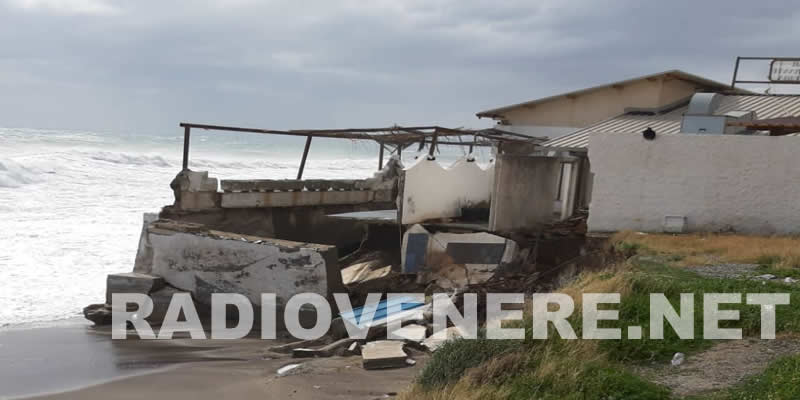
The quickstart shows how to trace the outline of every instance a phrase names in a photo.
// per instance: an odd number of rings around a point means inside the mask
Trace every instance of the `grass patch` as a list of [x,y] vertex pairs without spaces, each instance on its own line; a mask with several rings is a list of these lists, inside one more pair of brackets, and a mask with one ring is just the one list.
[[[447,343],[435,353],[422,372],[416,385],[404,399],[484,398],[489,399],[601,399],[614,398],[637,399],[665,399],[670,397],[669,390],[651,383],[629,372],[628,365],[653,361],[666,362],[677,352],[691,354],[712,346],[714,341],[703,339],[703,294],[708,293],[743,293],[742,304],[725,304],[720,308],[739,310],[739,321],[723,321],[719,326],[741,328],[745,337],[760,335],[760,307],[745,304],[746,293],[790,293],[792,305],[800,302],[800,288],[779,283],[747,280],[719,279],[700,276],[689,269],[673,267],[650,258],[637,257],[625,264],[612,267],[607,270],[584,274],[561,291],[572,296],[575,301],[575,312],[569,321],[580,338],[582,328],[581,293],[620,293],[619,319],[600,326],[622,328],[623,340],[565,340],[558,338],[552,325],[550,338],[546,340],[531,340],[531,320],[523,321],[528,339],[515,341],[477,340],[460,340]],[[676,310],[680,311],[680,293],[694,293],[694,339],[681,340],[666,321],[663,340],[649,339],[650,293],[663,293]],[[776,332],[800,332],[800,308],[791,306],[777,306]],[[652,238],[643,243],[624,244],[617,250],[669,254],[669,247]],[[752,262],[744,257],[744,252],[731,252],[715,240],[711,240],[715,256],[732,258],[727,262]],[[643,335],[641,340],[627,340],[627,326],[641,326]],[[656,258],[682,264],[694,249],[684,255]],[[464,397],[469,393],[481,393],[481,397]],[[530,310],[526,310],[526,318],[530,318]],[[703,246],[696,246],[698,254]],[[768,268],[778,269],[773,263]],[[737,243],[724,240],[720,243]],[[455,397],[440,397],[449,394]]]

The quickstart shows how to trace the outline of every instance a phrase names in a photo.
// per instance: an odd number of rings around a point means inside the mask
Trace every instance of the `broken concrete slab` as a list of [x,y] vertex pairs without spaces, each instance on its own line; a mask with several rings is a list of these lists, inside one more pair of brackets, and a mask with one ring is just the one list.
[[106,289],[106,304],[112,304],[112,294],[117,293],[136,293],[148,295],[153,292],[157,291],[165,286],[165,281],[162,277],[133,272],[128,273],[122,273],[110,274],[107,276]]
[[148,240],[152,249],[151,274],[163,277],[166,282],[178,289],[190,292],[197,302],[210,305],[210,295],[214,293],[236,293],[245,295],[254,304],[261,304],[261,293],[276,293],[279,308],[297,293],[315,293],[325,296],[342,288],[340,271],[337,262],[337,251],[335,246],[302,243],[209,230],[201,225],[167,221],[157,221],[148,227]]
[[400,341],[381,340],[383,341],[368,342],[362,349],[362,362],[363,368],[369,370],[376,369],[397,368],[407,366],[406,361],[407,355],[403,349],[404,343]]

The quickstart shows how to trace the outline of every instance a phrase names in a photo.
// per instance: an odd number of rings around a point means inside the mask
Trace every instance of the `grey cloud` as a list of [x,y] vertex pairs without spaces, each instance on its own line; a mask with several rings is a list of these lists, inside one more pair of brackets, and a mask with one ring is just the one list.
[[[678,67],[727,82],[735,55],[788,54],[796,48],[797,16],[789,0],[758,4],[743,1],[707,2],[682,1],[660,2],[619,1],[606,4],[594,1],[467,1],[463,0],[395,1],[213,1],[202,5],[194,1],[7,0],[0,8],[0,91],[0,119],[3,125],[72,128],[170,131],[180,120],[253,125],[278,128],[369,126],[396,123],[434,123],[456,126],[487,126],[490,122],[474,119],[475,111],[605,82]],[[69,4],[75,5],[81,12],[69,12]]]

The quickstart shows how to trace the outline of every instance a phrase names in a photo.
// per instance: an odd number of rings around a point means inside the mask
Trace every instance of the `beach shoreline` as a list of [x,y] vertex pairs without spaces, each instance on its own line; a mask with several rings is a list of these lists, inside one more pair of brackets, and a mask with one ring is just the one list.
[[[367,371],[362,368],[360,356],[301,359],[292,359],[291,355],[271,353],[267,350],[283,340],[262,340],[256,337],[233,340],[195,340],[180,338],[166,341],[156,340],[111,340],[110,331],[80,323],[70,323],[38,328],[16,328],[0,332],[0,399],[132,399],[162,397],[197,400],[222,398],[219,396],[271,398],[313,399],[322,398],[358,398],[369,399],[390,397],[409,386],[428,356],[420,354],[413,357],[419,361],[416,366],[391,370]],[[291,364],[300,364],[290,373],[280,377],[278,369]]]

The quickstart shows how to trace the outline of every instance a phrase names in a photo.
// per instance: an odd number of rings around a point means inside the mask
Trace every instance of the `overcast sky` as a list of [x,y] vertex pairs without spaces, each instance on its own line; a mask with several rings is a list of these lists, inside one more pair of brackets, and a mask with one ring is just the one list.
[[164,132],[176,130],[179,121],[201,122],[283,129],[384,126],[396,123],[478,127],[491,125],[473,115],[481,110],[611,81],[678,68],[728,83],[736,55],[800,56],[800,12],[795,1],[620,1],[616,2],[548,0],[544,1],[398,0],[343,1],[163,0],[0,0],[0,126]]

